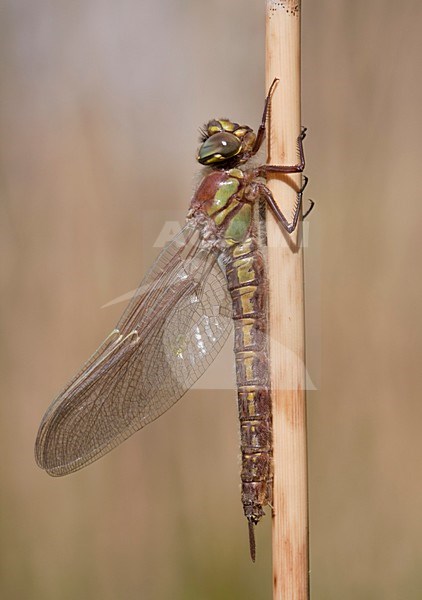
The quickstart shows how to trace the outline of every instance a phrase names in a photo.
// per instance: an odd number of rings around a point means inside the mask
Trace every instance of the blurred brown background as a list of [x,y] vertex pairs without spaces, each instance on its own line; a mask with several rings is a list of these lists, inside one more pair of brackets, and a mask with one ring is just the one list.
[[[133,600],[269,599],[271,591],[270,518],[258,529],[258,563],[249,564],[246,529],[239,497],[238,431],[234,391],[193,390],[170,412],[96,464],[66,479],[51,479],[35,466],[32,449],[39,421],[49,402],[116,322],[123,306],[100,307],[134,287],[158,249],[153,247],[163,223],[182,219],[195,183],[198,127],[211,116],[227,116],[257,126],[264,97],[264,2],[223,1],[193,2],[5,0],[2,5],[0,149],[1,183],[0,257],[1,273],[1,403],[0,596],[8,600]],[[422,88],[420,76],[422,5],[419,1],[303,2],[303,122],[310,128],[306,142],[308,193],[318,204],[310,218],[306,265],[308,371],[317,390],[309,393],[309,429],[312,593],[314,599],[414,599],[422,595],[420,431],[422,425],[420,333],[421,326],[420,223],[422,216],[420,162]]]

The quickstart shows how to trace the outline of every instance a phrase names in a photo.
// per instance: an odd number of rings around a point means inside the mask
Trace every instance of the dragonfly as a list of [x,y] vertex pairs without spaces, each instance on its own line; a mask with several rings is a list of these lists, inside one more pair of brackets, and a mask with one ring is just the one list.
[[[40,424],[35,446],[36,462],[51,476],[63,476],[81,469],[104,455],[130,436],[156,419],[177,402],[201,376],[218,354],[234,325],[234,350],[240,432],[241,468],[241,498],[248,525],[250,553],[254,562],[256,554],[254,528],[264,515],[264,507],[271,504],[273,479],[271,398],[268,335],[268,277],[260,216],[262,205],[267,205],[286,232],[290,234],[296,229],[302,209],[302,195],[308,178],[297,192],[297,200],[290,220],[284,215],[265,182],[272,173],[301,173],[305,166],[303,146],[306,131],[303,127],[297,139],[298,164],[250,166],[250,160],[262,146],[265,136],[272,94],[279,79],[274,79],[266,97],[261,122],[257,131],[228,119],[212,119],[202,128],[197,160],[204,169],[204,174],[193,196],[184,227],[165,247],[145,276],[115,328],[49,407]],[[304,218],[314,206],[311,202]]]

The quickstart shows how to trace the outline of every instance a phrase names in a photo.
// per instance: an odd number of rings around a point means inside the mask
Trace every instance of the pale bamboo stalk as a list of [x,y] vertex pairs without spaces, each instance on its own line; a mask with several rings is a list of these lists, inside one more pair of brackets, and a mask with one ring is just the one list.
[[[277,600],[307,600],[309,596],[308,516],[306,427],[303,267],[303,254],[301,244],[301,223],[291,236],[284,232],[269,210],[267,227],[270,293],[270,346],[273,413],[274,490],[273,507],[273,598]],[[300,107],[300,1],[267,1],[266,22],[266,77],[267,89],[276,76],[280,80],[273,95],[269,137],[269,164],[292,165],[298,162],[296,141],[301,128]],[[268,184],[284,214],[289,218],[296,200],[295,188],[300,187],[301,175],[270,178]]]

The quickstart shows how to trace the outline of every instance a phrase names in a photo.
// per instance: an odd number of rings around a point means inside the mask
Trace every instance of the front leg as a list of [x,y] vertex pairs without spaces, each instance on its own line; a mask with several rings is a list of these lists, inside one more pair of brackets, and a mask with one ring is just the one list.
[[[290,224],[279,207],[268,187],[262,183],[258,184],[260,193],[265,199],[276,217],[282,225],[285,230],[290,234],[296,229],[301,209],[303,192],[308,182],[308,178],[304,177],[304,182],[297,194],[297,200],[294,209],[292,222]],[[306,215],[309,213],[313,206],[312,200],[311,208],[307,211]]]
[[267,178],[267,173],[299,173],[303,171],[305,167],[305,160],[303,146],[303,140],[306,136],[307,129],[304,127],[302,127],[301,133],[297,140],[300,162],[295,165],[286,166],[280,165],[263,165],[257,168],[257,175],[261,177]]
[[263,113],[261,123],[259,127],[254,145],[251,152],[251,156],[255,155],[259,150],[265,137],[266,131],[266,127],[268,115],[270,108],[271,98],[276,84],[278,83],[279,79],[275,78],[272,83],[269,90],[265,101]]

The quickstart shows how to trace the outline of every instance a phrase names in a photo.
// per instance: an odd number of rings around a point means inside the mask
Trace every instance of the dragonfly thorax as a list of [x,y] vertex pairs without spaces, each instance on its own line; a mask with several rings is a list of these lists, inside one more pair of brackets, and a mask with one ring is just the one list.
[[201,130],[201,139],[202,143],[198,151],[197,159],[199,163],[216,168],[227,167],[228,165],[233,166],[246,161],[250,156],[257,136],[249,126],[242,126],[227,119],[214,120],[208,122]]

